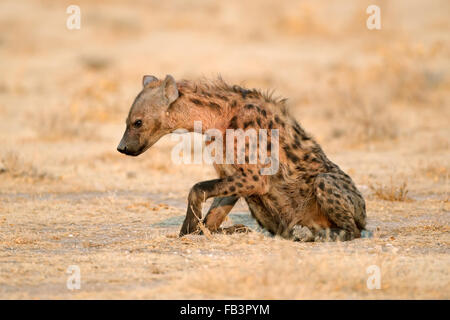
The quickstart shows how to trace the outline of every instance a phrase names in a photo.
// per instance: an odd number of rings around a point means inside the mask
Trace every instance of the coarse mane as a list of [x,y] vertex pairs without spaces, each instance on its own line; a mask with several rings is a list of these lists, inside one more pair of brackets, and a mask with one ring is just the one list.
[[288,112],[286,102],[287,98],[280,97],[274,95],[275,91],[273,90],[261,90],[254,88],[250,89],[237,85],[229,85],[223,80],[221,76],[219,76],[214,80],[204,78],[196,81],[186,80],[181,80],[179,84],[181,88],[185,88],[194,93],[207,96],[213,94],[221,93],[225,94],[230,93],[238,93],[244,98],[261,99],[268,103],[270,103],[279,107],[283,114],[287,114]]

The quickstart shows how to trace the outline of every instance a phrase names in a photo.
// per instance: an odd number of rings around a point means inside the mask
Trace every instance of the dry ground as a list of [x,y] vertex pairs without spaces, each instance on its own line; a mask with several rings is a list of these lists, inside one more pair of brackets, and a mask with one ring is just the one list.
[[[248,1],[137,1],[132,4],[120,1],[75,1],[82,9],[82,30],[67,31],[65,8],[74,1],[22,1],[3,0],[0,5],[0,299],[93,298],[256,298],[270,299],[351,298],[403,298],[450,299],[450,207],[449,200],[450,38],[447,1],[378,1],[382,15],[382,30],[370,31],[365,28],[367,1]],[[289,99],[291,109],[303,126],[317,138],[330,158],[350,174],[367,197],[368,226],[376,236],[344,243],[295,243],[271,237],[257,230],[250,235],[176,237],[185,211],[187,192],[195,182],[215,177],[211,167],[199,165],[177,166],[169,162],[172,142],[168,136],[139,158],[128,158],[114,151],[124,128],[124,118],[145,74],[163,75],[170,73],[177,79],[222,76],[229,82],[273,90]],[[66,287],[68,265],[81,267],[81,290],[69,291]],[[367,289],[368,266],[377,265],[381,271],[381,290]],[[228,223],[241,222],[255,226],[242,202],[233,212]]]

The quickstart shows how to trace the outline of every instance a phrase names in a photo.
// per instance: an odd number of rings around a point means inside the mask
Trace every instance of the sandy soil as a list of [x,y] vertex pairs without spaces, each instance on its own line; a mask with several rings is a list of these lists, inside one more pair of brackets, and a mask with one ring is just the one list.
[[[380,1],[383,29],[370,32],[365,26],[367,1],[287,1],[283,2],[255,1],[137,1],[132,4],[120,1],[77,1],[82,13],[81,30],[66,29],[66,1],[0,1],[0,247],[0,299],[184,298],[341,299],[405,298],[450,299],[450,209],[449,198],[450,41],[449,1]],[[275,91],[289,99],[290,108],[305,128],[317,138],[330,158],[350,174],[367,198],[368,226],[375,237],[343,243],[296,243],[269,236],[257,229],[244,204],[239,203],[226,223],[246,223],[256,231],[250,234],[176,237],[184,216],[189,188],[195,183],[216,176],[208,165],[175,165],[168,160],[174,142],[167,136],[139,158],[127,158],[114,150],[124,130],[125,115],[141,86],[142,74],[192,79],[222,75],[228,82]],[[78,265],[81,272],[81,290],[67,290],[68,266]],[[375,265],[381,269],[381,289],[369,290],[367,267]]]

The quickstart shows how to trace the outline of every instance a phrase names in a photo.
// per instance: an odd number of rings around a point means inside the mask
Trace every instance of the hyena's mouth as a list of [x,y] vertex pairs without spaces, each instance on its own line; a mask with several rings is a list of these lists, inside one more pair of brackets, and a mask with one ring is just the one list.
[[147,150],[147,146],[146,144],[142,146],[136,151],[134,152],[126,152],[126,155],[133,156],[137,156],[143,153],[143,152]]

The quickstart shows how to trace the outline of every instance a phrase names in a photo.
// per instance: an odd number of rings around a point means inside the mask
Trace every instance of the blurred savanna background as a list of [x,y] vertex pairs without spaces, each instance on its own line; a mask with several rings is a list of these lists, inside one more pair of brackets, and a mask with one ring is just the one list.
[[[2,0],[0,10],[0,299],[178,298],[317,299],[413,298],[450,299],[449,127],[450,111],[450,4],[447,0],[273,1],[264,0],[238,1],[174,0],[166,1],[50,1]],[[330,159],[351,175],[367,200],[368,227],[375,237],[343,243],[296,243],[272,237],[258,230],[246,235],[177,236],[185,213],[187,193],[194,183],[216,177],[209,165],[174,165],[169,159],[174,142],[167,136],[143,155],[132,159],[115,151],[124,129],[127,112],[139,90],[144,73],[162,77],[169,73],[179,80],[222,77],[231,84],[275,90],[276,95],[287,97],[291,112],[320,143]],[[367,30],[367,6],[375,4],[381,8],[381,30]],[[239,203],[226,223],[243,223],[254,227],[245,204]],[[66,25],[68,5],[79,5],[81,12],[81,29],[69,30]],[[66,285],[68,266],[77,264],[81,272],[81,289],[69,290]],[[367,267],[377,265],[381,273],[381,289],[369,290]]]

